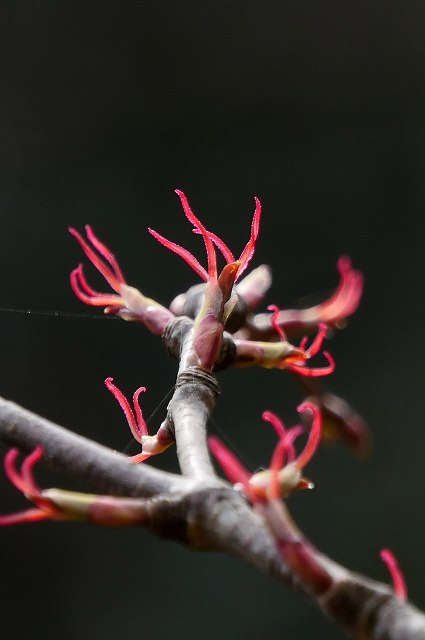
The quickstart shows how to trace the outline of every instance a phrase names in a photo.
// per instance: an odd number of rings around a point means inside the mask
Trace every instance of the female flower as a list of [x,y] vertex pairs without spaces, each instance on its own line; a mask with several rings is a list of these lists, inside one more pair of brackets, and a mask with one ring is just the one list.
[[[224,325],[236,303],[237,297],[233,289],[234,284],[246,269],[255,251],[255,245],[258,237],[261,212],[261,204],[255,197],[255,210],[252,221],[250,239],[237,260],[227,245],[216,235],[205,228],[205,227],[193,212],[184,193],[180,190],[176,190],[187,218],[194,227],[193,231],[202,237],[204,242],[207,256],[207,270],[203,267],[192,253],[179,245],[172,242],[150,228],[150,233],[164,246],[184,259],[195,272],[206,284],[201,304],[196,316],[193,334],[193,352],[192,365],[199,366],[210,371],[214,366],[222,345]],[[226,263],[220,274],[218,270],[216,248],[220,251]]]
[[156,435],[153,436],[149,435],[147,425],[143,417],[139,402],[139,395],[147,389],[144,387],[140,387],[133,393],[133,410],[125,396],[113,383],[113,378],[109,377],[105,379],[105,385],[118,402],[123,411],[132,434],[136,441],[141,444],[143,449],[142,453],[128,457],[133,463],[140,463],[152,456],[161,453],[174,443],[174,439],[165,427],[160,427]]
[[302,452],[297,457],[295,453],[294,442],[304,430],[298,425],[286,430],[283,423],[274,413],[267,411],[263,413],[263,420],[272,424],[279,438],[271,459],[269,468],[252,474],[245,468],[228,448],[217,438],[212,435],[209,439],[210,449],[222,468],[230,482],[242,485],[244,492],[253,504],[260,503],[280,497],[284,498],[297,489],[312,488],[314,484],[302,477],[302,472],[316,451],[321,435],[321,414],[314,404],[306,402],[298,407],[298,413],[311,412],[313,417],[312,424],[307,442]]
[[70,279],[72,290],[81,301],[88,305],[105,307],[105,313],[118,315],[126,320],[135,320],[143,323],[154,335],[161,335],[167,323],[175,317],[173,313],[155,301],[144,296],[141,292],[127,284],[120,267],[115,257],[107,246],[101,242],[91,229],[90,225],[86,225],[87,240],[77,231],[73,228],[69,228],[69,232],[74,236],[91,262],[105,279],[115,293],[102,293],[93,289],[88,283],[81,263],[71,272]]

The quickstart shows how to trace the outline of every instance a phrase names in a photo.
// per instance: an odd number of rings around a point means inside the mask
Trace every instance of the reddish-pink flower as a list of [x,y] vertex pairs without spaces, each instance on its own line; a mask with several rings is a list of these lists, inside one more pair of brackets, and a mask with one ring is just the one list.
[[275,329],[277,324],[282,330],[292,334],[310,331],[321,322],[333,327],[340,328],[344,325],[345,320],[357,310],[360,302],[363,290],[363,276],[360,271],[353,269],[350,258],[346,256],[341,256],[336,264],[340,277],[340,283],[330,298],[315,306],[308,308],[283,310],[273,317],[262,315],[256,317],[254,323],[255,328],[265,332],[270,325]]
[[247,496],[252,503],[262,502],[280,497],[285,497],[295,489],[312,488],[312,484],[303,478],[301,473],[316,451],[321,435],[321,418],[320,413],[314,404],[306,402],[298,407],[298,412],[311,411],[313,415],[313,420],[307,443],[300,455],[296,456],[294,442],[303,431],[302,427],[298,425],[287,430],[283,423],[274,413],[267,411],[263,413],[263,419],[272,424],[279,438],[271,459],[270,467],[266,470],[251,474],[229,449],[216,436],[211,436],[208,441],[211,450],[230,482],[242,485]]
[[11,449],[6,455],[4,465],[6,475],[15,487],[24,494],[26,498],[34,503],[36,507],[18,513],[2,516],[0,516],[0,526],[18,524],[26,522],[33,522],[48,519],[53,519],[58,520],[63,519],[61,512],[53,505],[52,501],[44,497],[42,492],[36,483],[33,477],[33,468],[43,456],[43,447],[37,446],[35,450],[24,459],[19,472],[16,467],[16,461],[19,454],[19,450],[15,448]]
[[[191,252],[167,239],[150,228],[150,233],[163,245],[184,259],[195,272],[206,284],[201,305],[196,316],[192,340],[193,348],[190,359],[193,365],[200,366],[209,371],[213,369],[222,345],[224,325],[237,301],[237,296],[233,292],[233,286],[236,281],[246,269],[254,253],[256,241],[258,237],[261,212],[261,206],[259,200],[255,198],[256,205],[251,227],[251,233],[250,238],[237,261],[227,245],[217,236],[205,228],[193,212],[184,193],[176,189],[181,202],[185,215],[194,227],[193,231],[197,234],[201,235],[205,245],[207,257],[207,270],[203,267]],[[216,248],[221,252],[226,264],[219,274],[218,273]]]
[[[326,351],[322,351],[329,364],[325,367],[311,368],[306,366],[307,360],[316,355],[320,350],[328,331],[327,325],[319,323],[318,328],[318,332],[308,348],[307,349],[308,337],[303,337],[299,345],[304,354],[286,358],[284,361],[284,368],[298,374],[309,377],[319,377],[331,374],[335,369],[335,363],[331,355]],[[273,312],[271,322],[281,341],[286,341],[287,337],[278,319],[281,312],[277,305],[269,305],[267,309]]]
[[346,318],[350,316],[357,310],[363,291],[363,276],[361,272],[352,268],[351,261],[348,256],[341,256],[336,264],[340,275],[340,282],[335,292],[329,299],[314,307],[309,311],[312,313],[316,310],[318,318],[323,322],[338,327]]
[[395,595],[401,600],[407,600],[407,587],[405,579],[403,573],[400,568],[398,564],[397,560],[391,550],[385,548],[380,551],[380,556],[382,560],[386,565],[390,573],[393,583]]
[[261,212],[261,202],[255,197],[255,210],[252,222],[250,238],[237,261],[229,248],[218,236],[207,230],[193,212],[185,195],[182,191],[176,189],[176,193],[180,198],[184,212],[187,218],[194,226],[193,231],[197,234],[201,235],[204,241],[207,255],[207,270],[202,266],[192,253],[179,245],[172,242],[153,230],[149,228],[149,232],[162,244],[185,260],[194,271],[206,282],[218,280],[219,276],[217,268],[217,258],[215,248],[216,246],[224,258],[227,265],[238,263],[237,270],[232,281],[236,282],[247,268],[255,250],[255,245],[258,237]]
[[133,463],[140,463],[152,456],[161,453],[175,441],[170,435],[166,429],[160,428],[156,435],[152,436],[149,435],[147,425],[143,417],[139,402],[139,394],[146,391],[146,387],[140,387],[133,393],[133,410],[125,396],[113,383],[113,378],[109,377],[105,379],[105,385],[119,403],[124,413],[133,436],[138,443],[142,445],[143,449],[142,453],[128,457]]
[[120,267],[115,257],[106,245],[100,241],[91,229],[90,225],[85,225],[88,243],[78,231],[71,227],[69,228],[69,232],[75,237],[86,255],[92,263],[102,275],[111,287],[115,293],[102,293],[95,290],[89,285],[85,277],[82,262],[71,272],[70,279],[72,290],[79,299],[86,304],[93,306],[103,306],[108,307],[111,313],[126,305],[121,295],[121,286],[127,284]]
[[143,323],[154,335],[161,335],[167,323],[174,318],[173,313],[155,301],[144,296],[141,292],[127,284],[117,260],[108,247],[97,238],[90,226],[86,225],[87,242],[74,228],[69,228],[70,233],[75,237],[86,255],[112,288],[115,293],[102,293],[95,290],[89,285],[85,277],[82,264],[72,271],[70,276],[71,286],[76,296],[84,303],[93,306],[105,306],[105,313],[118,315],[127,320],[136,320]]

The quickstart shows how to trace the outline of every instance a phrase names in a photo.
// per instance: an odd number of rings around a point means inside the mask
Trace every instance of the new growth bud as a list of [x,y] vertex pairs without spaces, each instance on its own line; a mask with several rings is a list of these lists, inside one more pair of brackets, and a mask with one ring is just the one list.
[[74,228],[69,228],[70,233],[74,236],[89,259],[111,287],[115,293],[99,293],[87,283],[81,262],[71,273],[70,277],[71,287],[76,296],[87,305],[105,307],[104,313],[118,315],[126,320],[134,320],[143,323],[153,334],[160,335],[169,321],[175,317],[173,313],[153,300],[144,296],[141,292],[127,284],[120,267],[115,257],[106,245],[99,240],[89,225],[86,225],[87,242]]
[[161,453],[174,443],[174,439],[164,427],[160,428],[156,435],[152,436],[148,433],[147,425],[143,417],[139,402],[139,395],[147,389],[144,387],[140,387],[133,393],[133,410],[125,396],[113,383],[113,378],[109,377],[105,379],[105,385],[116,399],[124,413],[131,432],[136,441],[142,445],[142,453],[128,457],[133,463],[140,463],[152,456]]
[[272,456],[268,469],[251,474],[234,455],[217,437],[211,436],[209,440],[210,449],[230,481],[234,484],[241,484],[249,500],[255,504],[279,498],[285,498],[296,489],[312,488],[314,484],[302,477],[302,471],[314,454],[320,441],[321,429],[321,416],[316,406],[311,403],[304,403],[297,409],[301,413],[308,411],[312,413],[313,419],[309,436],[303,451],[296,457],[294,442],[305,431],[299,424],[287,430],[283,423],[274,413],[267,411],[263,413],[263,420],[270,423],[276,431],[279,439]]

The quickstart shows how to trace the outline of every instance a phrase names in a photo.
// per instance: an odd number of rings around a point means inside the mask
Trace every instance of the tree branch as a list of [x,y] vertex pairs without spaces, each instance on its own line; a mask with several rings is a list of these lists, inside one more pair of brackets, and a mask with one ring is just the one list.
[[146,465],[136,465],[128,461],[128,457],[74,433],[3,398],[0,398],[0,439],[9,445],[18,447],[24,451],[32,451],[38,445],[42,445],[44,450],[44,462],[93,487],[98,491],[113,495],[143,496],[148,497],[176,489],[180,489],[186,486],[185,480],[180,476],[157,470]]
[[164,424],[174,435],[177,446],[177,453],[181,470],[184,475],[196,478],[213,478],[215,474],[208,451],[206,436],[206,427],[207,421],[215,406],[216,399],[219,394],[219,388],[218,383],[214,375],[191,363],[193,331],[193,321],[181,323],[173,322],[163,339],[168,346],[168,350],[178,349],[180,364],[174,394],[168,406],[168,411]]
[[69,431],[6,400],[0,398],[0,440],[28,451],[41,443],[46,450],[46,462],[101,491],[116,495],[141,496],[150,499],[145,504],[145,518],[143,525],[162,537],[177,539],[193,548],[204,550],[213,549],[229,553],[251,564],[262,572],[280,580],[305,593],[330,617],[351,635],[362,640],[425,640],[425,615],[409,604],[398,600],[387,586],[351,572],[316,551],[323,568],[332,577],[332,586],[323,593],[315,593],[281,557],[274,538],[262,517],[251,509],[242,496],[218,479],[187,479],[142,465],[137,466],[131,463],[122,455]]

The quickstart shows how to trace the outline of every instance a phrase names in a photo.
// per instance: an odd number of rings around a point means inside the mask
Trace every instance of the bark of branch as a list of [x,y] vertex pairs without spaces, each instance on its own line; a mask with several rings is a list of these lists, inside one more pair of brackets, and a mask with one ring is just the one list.
[[[179,355],[180,363],[174,394],[168,406],[167,416],[164,424],[174,435],[177,446],[177,453],[182,474],[198,479],[215,477],[208,450],[206,427],[208,419],[215,406],[216,399],[219,394],[219,387],[215,376],[196,366],[191,365],[193,322],[184,324],[184,331],[178,330]],[[168,341],[172,339],[173,332],[171,327],[167,335]]]
[[51,466],[106,494],[149,497],[185,487],[185,481],[182,477],[157,470],[146,465],[135,465],[129,462],[127,457],[84,437],[74,433],[3,398],[0,398],[0,439],[5,443],[27,452],[34,450],[37,445],[42,445],[44,450],[44,461]]
[[101,491],[117,495],[146,496],[146,520],[143,524],[155,533],[163,537],[177,539],[193,548],[204,550],[213,549],[229,553],[253,565],[259,570],[304,592],[331,618],[352,636],[364,640],[425,640],[425,616],[414,607],[397,599],[388,587],[347,570],[320,553],[319,557],[324,567],[332,577],[332,587],[323,594],[317,595],[306,587],[302,580],[291,571],[280,556],[274,539],[262,518],[249,507],[245,500],[226,484],[217,479],[188,479],[144,466],[134,466],[125,457],[87,439],[77,435],[6,400],[0,398],[0,440],[28,451],[41,443],[46,449],[46,462]]

